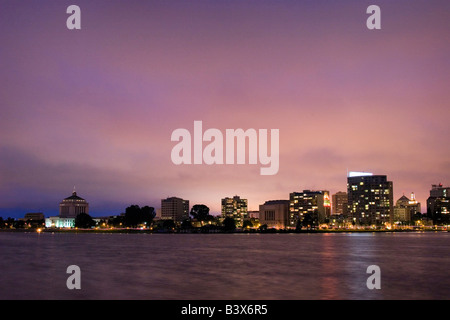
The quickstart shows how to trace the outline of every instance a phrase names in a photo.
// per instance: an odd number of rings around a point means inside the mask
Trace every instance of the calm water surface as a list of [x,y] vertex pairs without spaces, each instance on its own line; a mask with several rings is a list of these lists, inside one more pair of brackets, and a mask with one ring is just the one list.
[[[127,234],[9,233],[1,232],[0,237],[0,299],[157,299],[172,300],[217,299],[284,300],[313,299],[450,299],[450,232],[424,233],[357,233],[317,234]],[[66,272],[68,265],[78,265],[81,270],[81,290],[68,290],[65,282],[69,276]],[[365,283],[369,276],[366,272],[368,265],[378,265],[381,270],[381,290],[369,290]]]

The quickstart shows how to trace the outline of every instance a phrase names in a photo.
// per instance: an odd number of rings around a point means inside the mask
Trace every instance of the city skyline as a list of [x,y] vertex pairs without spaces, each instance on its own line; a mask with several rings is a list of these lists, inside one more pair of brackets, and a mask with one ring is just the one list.
[[[346,203],[348,200],[347,195],[355,181],[365,181],[364,178],[387,179],[387,175],[380,175],[367,172],[348,172],[347,177],[348,185],[345,191],[337,191],[332,193],[327,190],[317,190],[309,188],[289,192],[287,196],[278,198],[273,197],[264,200],[262,203],[249,205],[247,199],[240,199],[241,195],[235,194],[231,197],[220,198],[220,212],[215,212],[211,211],[211,215],[217,217],[222,217],[230,215],[224,213],[224,206],[227,200],[234,201],[238,198],[238,201],[244,201],[246,210],[244,215],[247,216],[247,212],[258,212],[261,205],[272,202],[283,201],[292,201],[292,195],[313,194],[318,194],[323,195],[322,206],[327,201],[327,213],[323,212],[319,214],[323,216],[331,216],[335,215],[352,216],[350,206],[342,213],[333,209],[340,201],[331,199],[345,193]],[[74,185],[71,196],[66,197],[59,204],[58,210],[52,210],[50,214],[46,213],[41,210],[34,211],[30,210],[23,214],[19,213],[18,217],[10,216],[7,217],[20,218],[24,215],[31,214],[38,212],[46,217],[55,216],[59,216],[66,217],[62,213],[62,208],[66,202],[71,202],[74,198],[76,202],[80,202],[77,206],[83,206],[87,205],[86,209],[82,209],[80,212],[88,212],[89,203],[84,199],[78,196]],[[146,206],[150,205],[153,209],[163,211],[163,204],[168,201],[176,200],[186,204],[183,210],[185,216],[189,216],[190,209],[195,205],[205,205],[206,202],[199,201],[190,205],[190,199],[182,199],[174,195],[165,198],[160,198],[158,206],[147,202],[131,203],[125,205],[130,206],[136,205],[141,206]],[[398,201],[412,197],[413,202],[420,205],[421,201],[417,201],[415,191],[408,194],[403,193],[399,198],[391,198],[389,201],[393,209]],[[444,190],[450,189],[440,183],[431,185],[426,200],[436,196],[436,191],[438,187]],[[92,217],[111,216],[115,216],[124,213],[125,207],[115,212],[109,211],[100,215],[94,213]],[[425,207],[418,212],[427,217],[427,200],[424,201]],[[393,188],[393,181],[388,181],[391,191]],[[72,219],[78,214],[71,212]],[[389,215],[394,216],[394,212],[392,209]],[[358,215],[360,210],[356,210],[353,214],[358,213]],[[375,187],[369,184],[365,187]],[[358,193],[356,198],[361,197]],[[376,184],[378,187],[378,180],[376,180]]]
[[[44,212],[46,216],[57,215],[59,201],[69,195],[74,184],[82,197],[87,197],[93,217],[117,213],[132,204],[157,206],[163,198],[175,196],[208,206],[214,215],[220,215],[220,198],[237,194],[248,199],[249,210],[256,210],[268,200],[286,199],[291,191],[312,190],[346,191],[348,171],[364,171],[385,175],[393,182],[394,201],[413,192],[424,206],[432,184],[450,185],[448,136],[450,111],[448,93],[450,44],[448,33],[449,1],[377,1],[382,13],[382,30],[368,30],[366,24],[368,3],[357,1],[320,1],[316,2],[282,1],[188,1],[154,2],[86,1],[74,1],[81,9],[81,30],[67,30],[66,25],[68,3],[9,2],[0,6],[0,52],[2,97],[0,108],[0,217],[22,217],[29,212]],[[194,121],[202,121],[205,128],[230,129],[279,129],[279,172],[272,176],[260,176],[260,165],[175,165],[171,160],[171,134],[177,127],[192,130]]]
[[[189,200],[176,197],[161,199],[161,208],[154,208],[147,206],[131,205],[123,212],[102,217],[89,215],[89,202],[78,196],[74,188],[72,195],[62,200],[58,216],[47,216],[43,213],[28,213],[16,223],[8,217],[5,227],[11,223],[11,228],[36,228],[40,220],[45,219],[45,228],[88,228],[94,225],[96,231],[99,227],[109,229],[119,227],[119,229],[133,227],[153,231],[154,225],[158,231],[160,227],[168,227],[167,221],[172,221],[173,228],[180,227],[186,231],[193,226],[192,220],[198,228],[206,222],[217,227],[217,223],[229,231],[231,221],[242,230],[257,229],[262,232],[268,228],[280,230],[295,230],[317,228],[324,230],[345,230],[363,227],[363,228],[390,230],[398,227],[402,230],[411,230],[412,223],[416,228],[444,226],[449,223],[449,201],[450,187],[445,187],[441,184],[432,186],[426,205],[426,213],[421,212],[421,203],[416,200],[414,192],[409,199],[404,195],[394,203],[392,190],[393,182],[387,180],[387,176],[363,172],[350,172],[347,177],[348,184],[347,192],[338,192],[331,197],[328,190],[306,190],[290,193],[289,199],[268,200],[259,205],[259,211],[248,211],[248,201],[237,195],[221,199],[221,216],[210,215],[210,208],[202,204],[196,204],[190,207]],[[332,200],[342,204],[345,202],[347,209],[342,213]],[[337,200],[335,196],[341,197],[345,194],[345,199]],[[163,222],[152,225],[154,220]],[[221,223],[217,218],[224,219]],[[333,212],[332,207],[338,209]],[[39,233],[43,229],[37,229]]]

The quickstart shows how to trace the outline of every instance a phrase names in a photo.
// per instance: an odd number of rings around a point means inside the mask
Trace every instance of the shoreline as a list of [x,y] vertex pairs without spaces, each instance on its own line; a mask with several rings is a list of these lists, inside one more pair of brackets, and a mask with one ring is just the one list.
[[21,233],[62,233],[105,234],[312,234],[335,233],[411,233],[434,232],[450,232],[450,230],[442,229],[423,229],[413,230],[409,229],[389,230],[381,230],[361,229],[357,230],[337,229],[302,230],[297,231],[295,230],[263,230],[265,231],[257,230],[243,230],[227,231],[218,229],[205,231],[201,230],[177,230],[173,231],[163,230],[137,229],[130,228],[126,229],[56,229],[46,228],[39,231],[36,229],[0,229],[0,232]]

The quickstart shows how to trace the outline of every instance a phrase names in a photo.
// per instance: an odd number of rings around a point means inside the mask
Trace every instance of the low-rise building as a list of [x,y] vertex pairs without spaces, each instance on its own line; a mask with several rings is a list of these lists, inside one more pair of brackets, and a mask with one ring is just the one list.
[[259,225],[265,225],[269,228],[284,229],[288,227],[289,209],[290,200],[272,200],[271,201],[267,201],[262,205],[259,206]]

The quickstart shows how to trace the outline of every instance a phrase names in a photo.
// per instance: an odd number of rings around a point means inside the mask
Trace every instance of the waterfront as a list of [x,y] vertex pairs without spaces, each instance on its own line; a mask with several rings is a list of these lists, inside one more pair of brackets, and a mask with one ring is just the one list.
[[[230,299],[237,300],[360,299],[449,299],[450,232],[369,233],[253,234],[171,234],[25,233],[0,233],[0,251],[2,258],[0,262],[0,299],[102,299],[163,300]],[[67,275],[66,268],[70,265],[78,265],[81,270],[81,290],[68,290],[66,286]],[[369,290],[365,283],[369,276],[366,272],[368,265],[378,265],[381,270],[381,290]]]

